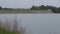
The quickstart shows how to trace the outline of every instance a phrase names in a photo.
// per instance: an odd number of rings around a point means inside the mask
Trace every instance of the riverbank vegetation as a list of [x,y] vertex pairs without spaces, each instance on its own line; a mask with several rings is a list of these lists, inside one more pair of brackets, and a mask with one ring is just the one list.
[[52,12],[56,13],[60,13],[60,7],[50,6],[48,5],[44,6],[46,5],[36,6],[34,5],[28,9],[24,9],[18,8],[2,8],[0,5],[0,10],[11,10],[15,9],[20,10],[46,10],[50,9]]
[[34,10],[46,10],[50,9],[52,12],[56,13],[60,13],[60,7],[50,6],[46,5],[48,6],[40,5],[42,6],[34,6],[34,5],[29,9]]
[[[22,27],[22,25],[20,24],[20,27],[18,31],[18,23],[15,15],[15,18],[13,19],[13,23],[12,24],[10,24],[10,22],[8,22],[8,20],[2,21],[2,20],[0,20],[0,34],[25,34],[25,29]],[[6,18],[5,18],[6,19]],[[12,25],[12,26],[11,25]]]

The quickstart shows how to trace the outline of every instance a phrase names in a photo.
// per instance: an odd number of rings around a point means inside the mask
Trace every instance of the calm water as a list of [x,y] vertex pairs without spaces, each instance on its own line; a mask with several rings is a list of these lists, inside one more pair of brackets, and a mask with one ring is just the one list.
[[[30,32],[26,34],[60,34],[60,14],[16,14],[18,22],[18,26],[19,24],[18,28],[20,26],[20,22],[25,29],[26,27],[27,32]],[[11,22],[13,21],[15,14],[0,14],[0,20],[3,19],[1,20],[5,21],[5,19]]]

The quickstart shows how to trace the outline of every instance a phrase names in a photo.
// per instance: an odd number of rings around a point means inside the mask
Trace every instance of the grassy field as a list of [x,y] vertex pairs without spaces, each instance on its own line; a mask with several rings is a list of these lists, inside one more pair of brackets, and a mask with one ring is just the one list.
[[8,14],[6,13],[11,14],[12,13],[13,14],[17,14],[15,13],[20,14],[49,14],[54,12],[47,10],[0,10],[0,14]]

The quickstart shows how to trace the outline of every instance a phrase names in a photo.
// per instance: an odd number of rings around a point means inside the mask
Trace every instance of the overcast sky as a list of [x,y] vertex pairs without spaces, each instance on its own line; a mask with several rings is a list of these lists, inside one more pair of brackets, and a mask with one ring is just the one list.
[[0,0],[0,6],[4,7],[13,8],[29,8],[33,5],[39,6],[40,5],[49,5],[56,6],[60,6],[59,2],[60,4],[60,0]]

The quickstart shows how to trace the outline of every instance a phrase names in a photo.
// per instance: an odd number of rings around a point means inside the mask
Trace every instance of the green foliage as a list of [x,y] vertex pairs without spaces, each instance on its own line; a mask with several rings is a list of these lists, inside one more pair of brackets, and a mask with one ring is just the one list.
[[33,5],[31,9],[32,10],[37,10],[37,7]]
[[5,10],[11,10],[13,8],[2,8]]
[[38,7],[33,5],[31,8],[31,10],[46,10],[50,7],[47,6],[43,6],[45,5],[38,6]]
[[60,7],[57,9],[60,10]]
[[53,11],[55,14],[57,9],[58,8],[51,6],[49,6],[49,10],[50,8],[52,12]]
[[33,5],[31,8],[31,10],[46,10],[51,9],[52,12],[56,13],[60,13],[60,6],[59,8],[52,6],[47,6],[49,5],[45,6],[44,5],[38,6],[38,7]]
[[0,10],[2,10],[2,7],[0,5]]
[[43,5],[42,4],[39,8],[41,9],[39,10],[45,10],[46,7]]
[[[60,13],[60,7],[56,8],[58,7],[50,6],[47,5],[46,7],[45,5],[37,6],[33,5],[30,9],[31,10],[46,10],[51,9],[52,12],[56,13]],[[0,10],[4,9],[5,10],[12,10],[12,8],[2,8],[0,5]]]
[[5,10],[9,8],[4,8]]
[[11,10],[13,8],[2,8],[0,5],[0,10],[4,9],[5,10]]
[[7,31],[7,30],[0,28],[0,34],[16,34],[16,32]]
[[60,7],[58,7],[55,13],[60,13]]

